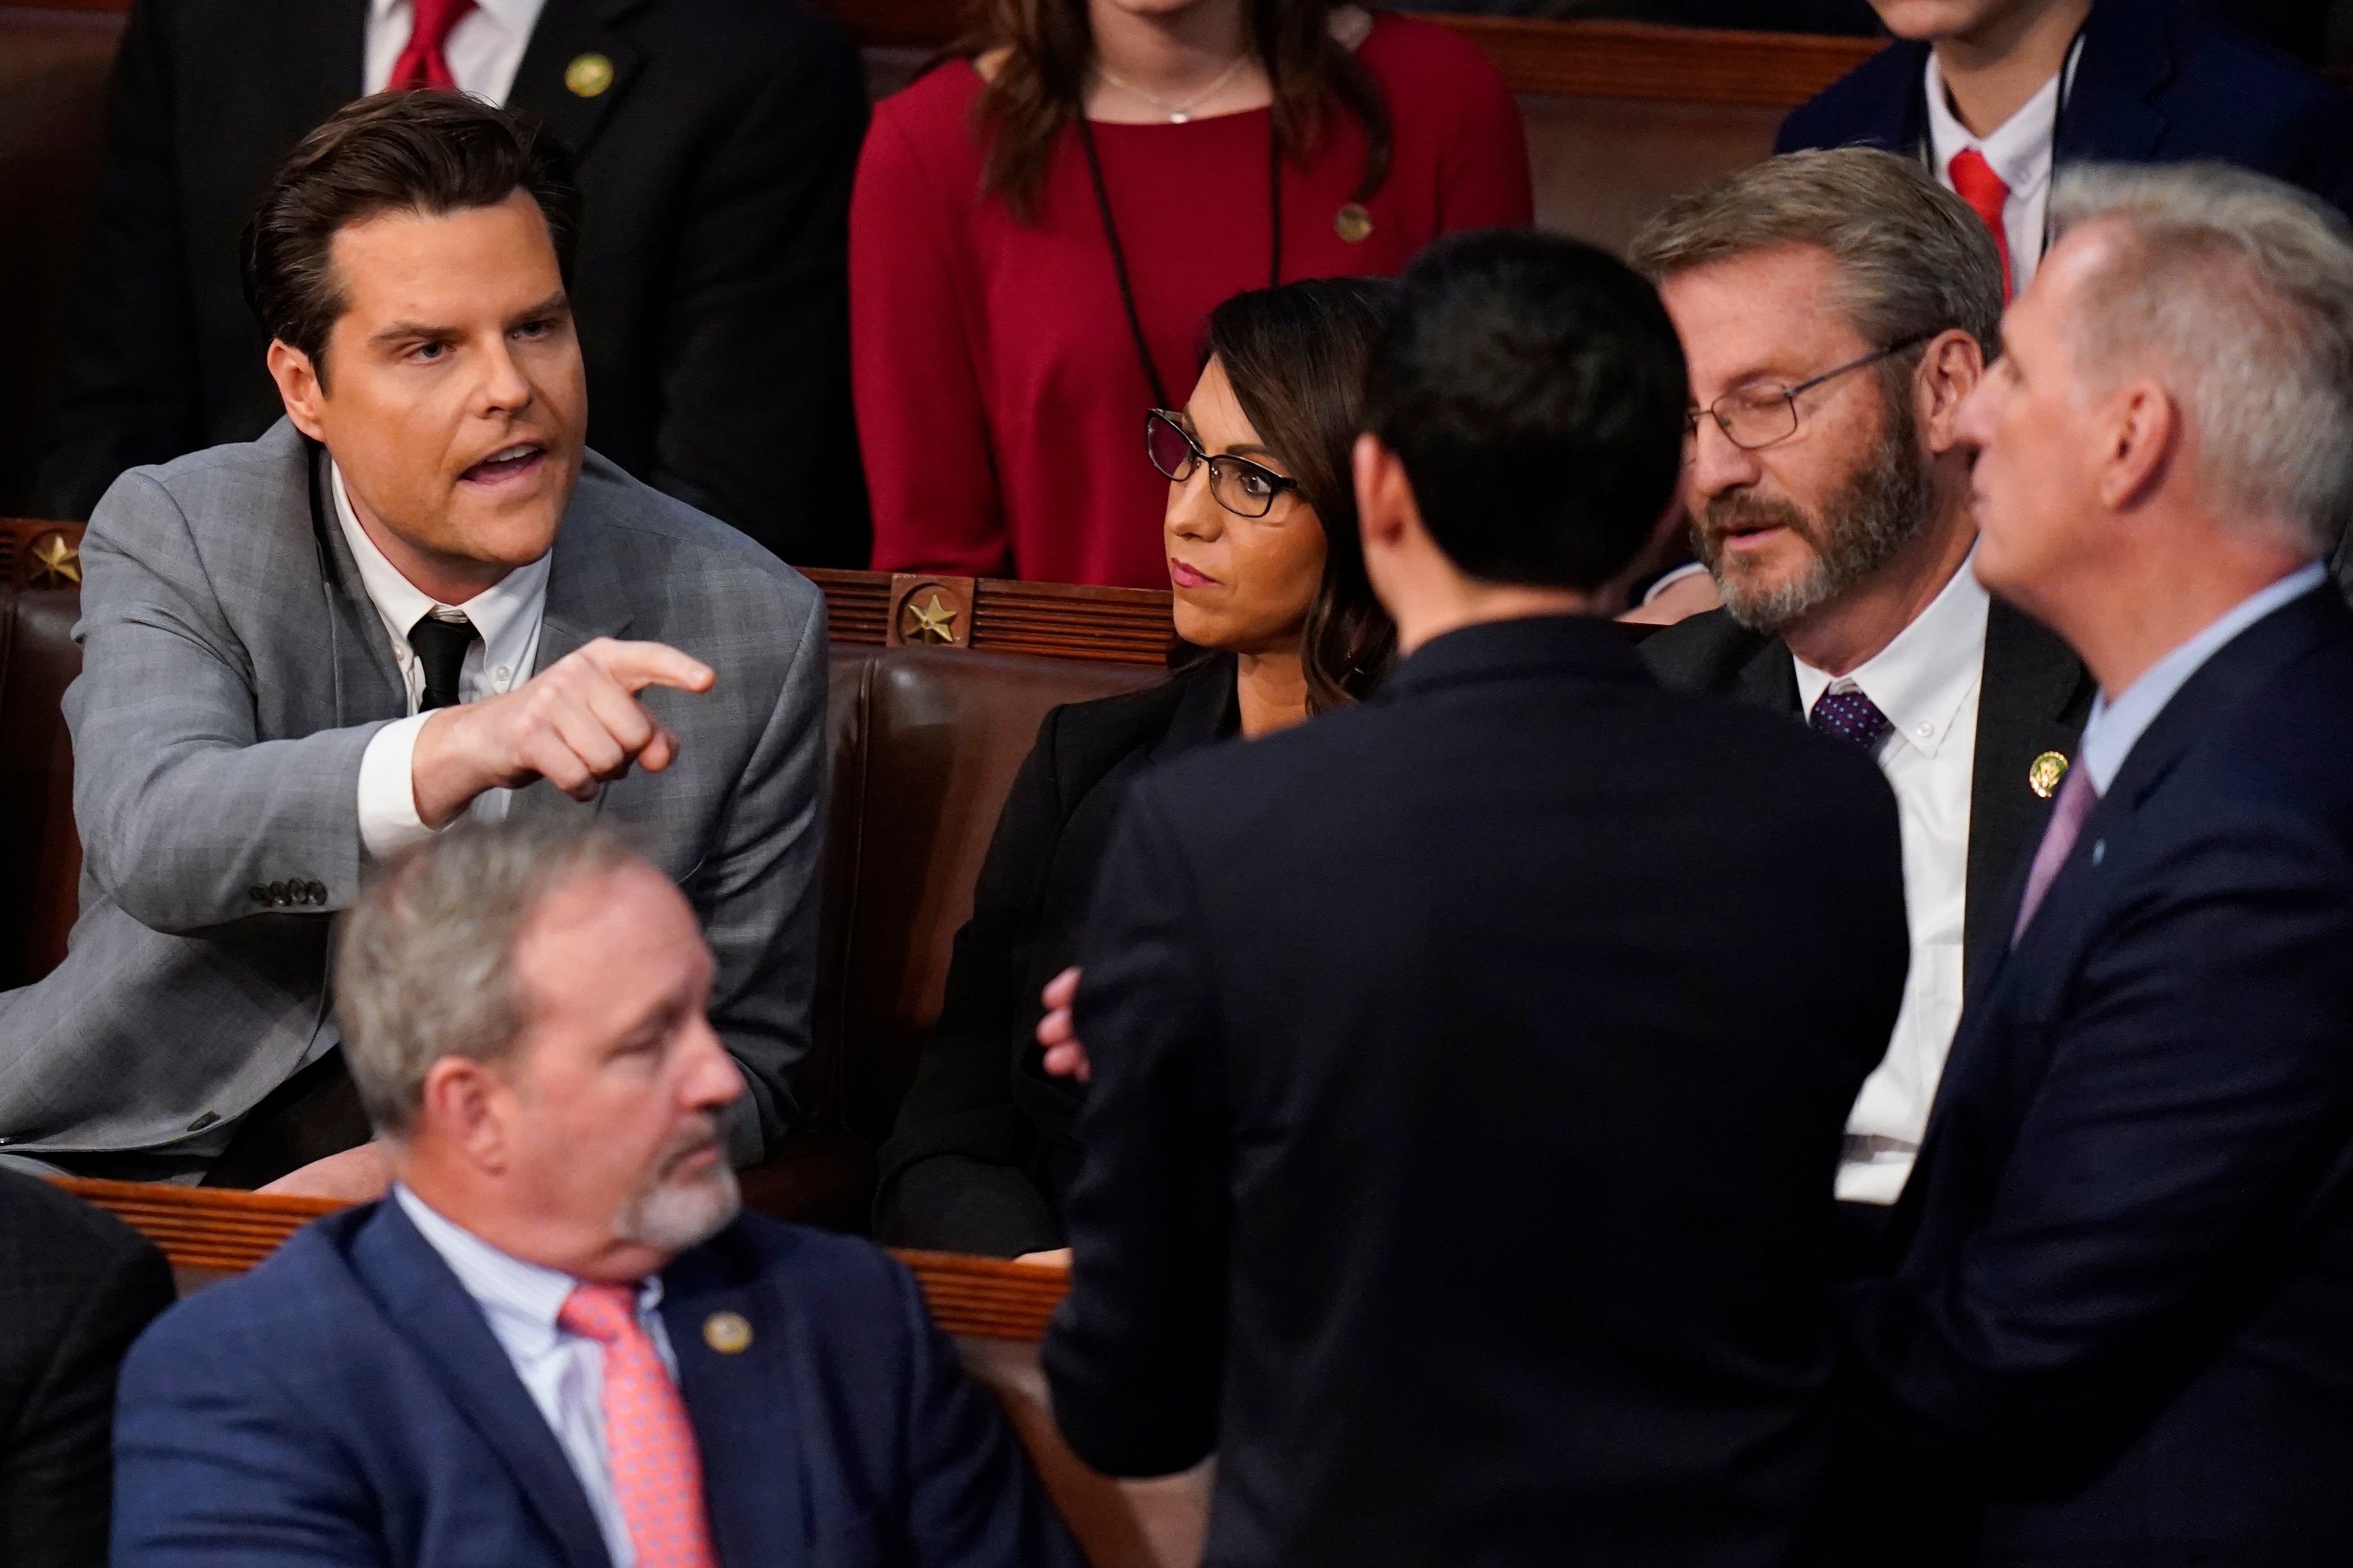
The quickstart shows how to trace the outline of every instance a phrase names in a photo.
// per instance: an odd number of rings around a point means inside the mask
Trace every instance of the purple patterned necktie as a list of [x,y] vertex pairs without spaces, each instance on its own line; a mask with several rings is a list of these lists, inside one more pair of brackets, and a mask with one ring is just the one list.
[[2031,865],[2030,877],[2012,935],[2013,947],[2025,930],[2062,867],[2066,861],[2101,795],[2080,759],[2069,771],[2060,791],[2052,813]]
[[1809,717],[1809,725],[1817,732],[1852,742],[1870,752],[1894,729],[1891,721],[1859,688],[1826,692],[1817,700]]

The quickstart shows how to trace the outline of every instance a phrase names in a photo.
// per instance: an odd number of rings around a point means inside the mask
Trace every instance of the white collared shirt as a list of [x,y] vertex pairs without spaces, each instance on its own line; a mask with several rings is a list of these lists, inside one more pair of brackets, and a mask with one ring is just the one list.
[[[460,700],[470,702],[505,692],[530,679],[540,637],[552,552],[510,574],[458,606],[442,605],[409,583],[369,538],[353,512],[340,468],[330,462],[330,479],[338,523],[353,555],[364,591],[376,609],[405,684],[409,718],[387,725],[372,739],[363,754],[356,793],[362,844],[376,858],[432,836],[417,811],[412,764],[417,733],[429,715],[419,712],[425,672],[407,638],[410,628],[427,614],[462,615],[480,636],[466,655],[460,679]],[[494,788],[475,798],[466,815],[488,823],[504,819],[512,792]]]
[[2071,80],[2081,51],[2080,40],[2068,58],[2068,62],[2000,126],[1981,139],[1961,123],[1951,106],[1938,60],[1932,49],[1926,68],[1926,96],[1933,170],[1939,181],[1951,189],[1950,163],[1964,152],[1976,149],[2009,189],[2002,222],[2010,257],[2012,294],[2022,293],[2039,265],[2044,247],[2047,214],[2052,182],[2055,133],[2065,80]]
[[[635,1568],[635,1549],[610,1477],[603,1403],[603,1344],[559,1327],[557,1317],[578,1279],[512,1257],[438,1214],[403,1184],[395,1184],[392,1195],[428,1245],[440,1256],[480,1310],[526,1390],[551,1428],[588,1499],[614,1568]],[[641,1281],[635,1312],[675,1383],[676,1356],[659,1312],[662,1283],[658,1276]]]
[[[1935,598],[1883,651],[1837,679],[1791,656],[1805,713],[1830,690],[1860,689],[1894,725],[1874,755],[1898,802],[1911,966],[1886,1058],[1866,1080],[1852,1110],[1846,1130],[1852,1138],[1878,1137],[1917,1147],[1962,1008],[1968,853],[1976,740],[1989,599],[1966,563]],[[1842,1200],[1892,1205],[1900,1194],[1915,1160],[1910,1149],[1885,1149],[1841,1160],[1835,1191]]]
[[[474,6],[454,26],[443,50],[458,89],[494,104],[504,104],[545,0],[475,0]],[[363,66],[364,92],[371,94],[383,90],[415,27],[413,0],[370,0]]]
[[2182,687],[2213,656],[2253,624],[2319,586],[2327,575],[2325,564],[2315,561],[2249,596],[2154,664],[2112,702],[2105,690],[2096,698],[2082,738],[2078,759],[2101,794],[2105,795],[2138,740]]

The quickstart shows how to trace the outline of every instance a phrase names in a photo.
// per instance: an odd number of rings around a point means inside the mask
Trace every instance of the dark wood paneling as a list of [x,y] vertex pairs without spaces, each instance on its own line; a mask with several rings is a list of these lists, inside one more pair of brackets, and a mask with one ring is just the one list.
[[804,573],[828,595],[829,636],[837,642],[862,645],[970,647],[997,651],[1153,666],[1165,662],[1173,633],[1169,591],[1113,588],[911,574],[892,574],[810,568]]

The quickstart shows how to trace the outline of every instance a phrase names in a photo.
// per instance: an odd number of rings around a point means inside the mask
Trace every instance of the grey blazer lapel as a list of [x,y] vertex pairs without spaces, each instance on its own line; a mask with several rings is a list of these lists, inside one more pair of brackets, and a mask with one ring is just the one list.
[[389,647],[384,619],[366,594],[353,553],[332,512],[332,473],[325,447],[305,441],[309,453],[309,487],[311,517],[328,608],[331,655],[335,673],[336,729],[406,716],[407,690]]
[[[633,619],[633,605],[611,531],[592,514],[592,503],[576,489],[553,549],[546,597],[533,671],[535,676],[597,637],[624,637]],[[602,810],[603,789],[592,804],[577,801],[542,780],[514,793],[509,815],[535,819]]]

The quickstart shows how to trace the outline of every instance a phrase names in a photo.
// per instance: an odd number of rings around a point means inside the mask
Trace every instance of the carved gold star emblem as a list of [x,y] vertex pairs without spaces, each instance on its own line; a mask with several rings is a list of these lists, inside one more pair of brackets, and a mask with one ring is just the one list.
[[906,605],[906,620],[902,626],[903,634],[911,639],[935,645],[952,644],[955,641],[955,623],[959,612],[935,589],[926,602],[918,603],[911,599]]
[[29,552],[36,567],[29,574],[31,584],[37,586],[58,586],[79,584],[81,580],[78,550],[62,533],[53,532],[43,536]]

